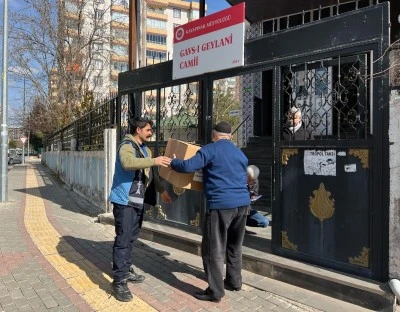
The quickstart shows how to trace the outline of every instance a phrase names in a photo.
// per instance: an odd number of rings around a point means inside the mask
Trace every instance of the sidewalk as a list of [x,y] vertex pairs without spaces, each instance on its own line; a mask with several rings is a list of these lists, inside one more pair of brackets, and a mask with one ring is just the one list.
[[[177,311],[349,311],[370,311],[359,307],[309,291],[244,271],[243,276],[244,282],[243,289],[238,292],[227,292],[220,304],[198,301],[191,295],[195,292],[204,289],[208,285],[205,281],[200,257],[175,249],[142,239],[138,241],[134,249],[134,263],[138,271],[146,276],[145,283],[130,285],[134,298],[133,302],[123,303],[115,300],[111,292],[111,265],[114,230],[113,226],[96,222],[97,211],[87,202],[61,185],[43,165],[33,161],[23,166],[14,166],[9,172],[9,202],[0,204],[2,216],[0,226],[0,311]],[[255,281],[266,281],[258,284],[265,286],[253,287]]]

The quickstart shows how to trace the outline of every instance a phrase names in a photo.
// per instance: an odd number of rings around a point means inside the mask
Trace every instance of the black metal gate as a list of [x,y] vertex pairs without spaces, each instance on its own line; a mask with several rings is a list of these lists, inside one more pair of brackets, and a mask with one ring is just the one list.
[[[269,123],[273,133],[273,228],[272,245],[275,253],[346,272],[381,280],[387,278],[388,236],[388,104],[389,93],[386,72],[388,65],[387,49],[389,44],[389,10],[387,2],[247,41],[245,45],[245,64],[243,68],[199,76],[177,81],[172,81],[172,62],[166,62],[120,74],[119,82],[121,127],[120,136],[127,132],[128,118],[137,115],[148,116],[156,120],[156,136],[153,146],[155,154],[161,154],[169,137],[203,144],[208,142],[215,113],[215,83],[221,78],[234,77],[240,86],[242,105],[249,89],[268,89],[272,96],[272,114],[266,115],[261,123]],[[185,226],[197,232],[204,209],[201,193],[176,189],[170,186],[176,197],[172,206],[154,207],[149,213],[154,220]],[[290,121],[287,113],[301,111],[303,124],[300,135],[290,136]],[[239,126],[238,144],[246,140],[248,129]],[[248,119],[242,106],[242,114],[234,123],[240,126]],[[254,77],[270,77],[266,81]]]

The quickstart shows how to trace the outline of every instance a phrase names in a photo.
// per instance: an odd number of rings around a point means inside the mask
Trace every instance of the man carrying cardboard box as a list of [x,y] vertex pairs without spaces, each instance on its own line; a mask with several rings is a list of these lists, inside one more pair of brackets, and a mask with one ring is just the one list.
[[154,172],[153,167],[158,166],[169,166],[171,159],[164,156],[152,157],[151,150],[145,145],[153,134],[152,121],[142,118],[135,118],[131,124],[132,134],[127,134],[120,143],[116,156],[115,171],[109,200],[113,203],[113,213],[115,221],[115,229],[116,235],[113,247],[113,281],[112,285],[116,298],[121,301],[131,301],[133,297],[127,285],[127,282],[138,283],[143,281],[145,277],[134,272],[131,267],[132,261],[132,251],[133,243],[137,240],[143,218],[143,208],[144,203],[156,205],[156,190],[160,193],[162,201],[170,203],[171,199],[168,193],[164,189],[159,180],[158,175]]
[[[241,269],[242,265],[242,249],[247,215],[249,210],[250,200],[247,188],[247,170],[248,160],[241,150],[231,142],[231,127],[229,123],[222,121],[213,128],[212,135],[213,142],[202,147],[197,151],[196,155],[186,160],[174,158],[171,163],[171,167],[178,172],[194,172],[203,169],[203,180],[204,192],[207,202],[207,210],[204,222],[202,245],[202,256],[204,269],[209,286],[206,290],[193,294],[197,299],[206,301],[219,302],[225,294],[224,287],[228,290],[240,290],[242,285]],[[223,275],[224,260],[226,256],[226,277],[224,282]]]

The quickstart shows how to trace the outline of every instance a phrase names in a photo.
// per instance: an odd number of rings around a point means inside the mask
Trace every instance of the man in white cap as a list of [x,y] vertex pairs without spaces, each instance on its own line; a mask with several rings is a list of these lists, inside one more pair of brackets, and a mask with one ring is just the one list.
[[308,135],[305,130],[304,125],[302,121],[302,113],[300,108],[295,106],[294,106],[289,109],[289,110],[287,114],[287,122],[285,127],[283,131],[283,136],[284,140],[304,140],[308,139]]

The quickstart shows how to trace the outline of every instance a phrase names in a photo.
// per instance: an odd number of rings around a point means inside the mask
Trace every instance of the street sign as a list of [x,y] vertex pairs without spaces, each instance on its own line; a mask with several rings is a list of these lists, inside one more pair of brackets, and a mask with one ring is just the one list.
[[231,110],[230,112],[229,110],[229,115],[230,117],[235,116],[239,116],[240,114],[240,110]]
[[22,142],[24,145],[27,139],[27,137],[20,137],[21,142]]

